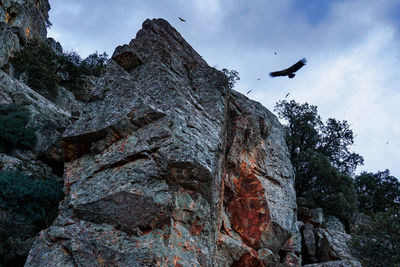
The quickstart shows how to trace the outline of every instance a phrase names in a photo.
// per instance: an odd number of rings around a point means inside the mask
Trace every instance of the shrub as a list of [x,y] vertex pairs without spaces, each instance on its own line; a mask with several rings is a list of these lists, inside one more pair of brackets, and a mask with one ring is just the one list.
[[58,57],[57,55],[48,44],[37,41],[31,41],[21,50],[16,53],[10,60],[15,70],[16,78],[20,78],[22,74],[26,75],[26,81],[27,85],[44,96],[50,99],[56,98],[58,93],[57,88],[59,80],[57,75],[58,63]]
[[388,211],[375,214],[372,226],[361,228],[359,232],[352,237],[350,244],[353,252],[364,265],[365,266],[378,267],[396,267],[400,266],[400,214],[398,210],[388,210]]
[[0,151],[6,152],[11,150],[15,148],[27,149],[31,148],[35,145],[36,141],[36,136],[32,127],[26,127],[30,119],[30,114],[28,110],[20,106],[11,104],[9,105],[0,105]]
[[85,82],[84,75],[89,75],[100,76],[103,69],[108,56],[107,53],[100,54],[99,55],[97,51],[89,56],[82,61],[81,57],[74,51],[67,53],[63,53],[60,57],[59,62],[59,68],[60,76],[62,77],[61,81],[61,85],[65,86],[69,90],[73,92],[78,99],[82,93],[82,91],[85,87]]
[[6,210],[19,214],[25,217],[28,221],[32,221],[36,225],[41,228],[48,227],[57,215],[58,211],[58,203],[63,198],[62,183],[49,179],[44,180],[31,178],[19,172],[0,172],[0,208]]
[[359,203],[360,211],[369,215],[380,212],[385,212],[390,209],[400,210],[400,184],[399,180],[395,177],[391,176],[389,170],[386,170],[382,172],[372,173],[364,172],[357,176],[356,175],[355,182],[356,190]]
[[100,76],[108,56],[106,52],[102,54],[98,54],[97,50],[96,52],[91,54],[81,62],[80,67],[81,72],[85,75],[89,75]]

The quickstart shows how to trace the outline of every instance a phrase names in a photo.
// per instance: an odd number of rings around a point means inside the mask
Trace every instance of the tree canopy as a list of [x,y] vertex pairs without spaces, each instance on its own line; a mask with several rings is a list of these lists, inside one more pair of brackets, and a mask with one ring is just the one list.
[[330,118],[324,124],[319,115],[317,107],[307,103],[299,104],[293,100],[289,102],[284,100],[277,103],[275,107],[279,117],[287,121],[287,123],[284,127],[286,131],[286,141],[296,176],[295,185],[297,195],[308,198],[320,203],[325,213],[335,215],[339,217],[343,220],[347,220],[353,211],[357,209],[357,203],[353,180],[351,176],[354,172],[357,166],[363,163],[363,158],[359,155],[349,150],[354,141],[354,136],[349,124],[345,121],[340,121]]

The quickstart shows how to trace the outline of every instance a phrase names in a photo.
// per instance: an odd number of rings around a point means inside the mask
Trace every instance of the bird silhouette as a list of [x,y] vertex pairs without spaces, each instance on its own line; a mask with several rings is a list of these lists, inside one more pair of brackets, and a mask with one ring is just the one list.
[[257,80],[260,80],[260,78],[257,78]]
[[306,58],[304,58],[302,59],[290,67],[286,69],[279,71],[272,72],[270,73],[270,77],[284,76],[288,76],[288,78],[292,78],[295,77],[294,71],[295,72],[297,71],[304,66],[307,62]]
[[285,97],[286,99],[288,97],[290,93],[287,93]]
[[253,90],[250,90],[246,93],[248,94]]
[[276,54],[278,53],[274,52],[275,55],[278,55]]
[[178,17],[180,21],[185,22],[186,22],[186,20],[180,17]]

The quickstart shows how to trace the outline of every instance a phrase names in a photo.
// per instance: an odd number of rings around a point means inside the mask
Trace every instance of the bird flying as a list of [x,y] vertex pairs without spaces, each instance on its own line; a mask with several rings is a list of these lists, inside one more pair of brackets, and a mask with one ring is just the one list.
[[290,93],[287,93],[285,97],[286,99],[288,97]]
[[292,78],[296,75],[293,73],[297,71],[301,68],[307,63],[306,58],[304,58],[302,59],[290,67],[286,69],[279,71],[271,72],[270,75],[271,77],[284,76],[288,76],[288,78]]
[[185,22],[187,21],[183,19],[184,18],[178,17],[180,21]]
[[248,94],[253,90],[250,90],[246,93]]
[[274,52],[275,55],[278,55],[276,54],[278,53]]
[[257,80],[260,80],[260,78],[257,78]]

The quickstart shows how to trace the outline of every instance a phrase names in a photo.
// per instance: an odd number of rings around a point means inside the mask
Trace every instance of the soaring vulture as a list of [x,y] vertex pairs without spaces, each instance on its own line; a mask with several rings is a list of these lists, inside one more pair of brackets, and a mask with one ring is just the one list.
[[302,59],[290,67],[286,69],[280,71],[272,72],[270,74],[271,77],[284,76],[289,76],[287,77],[292,78],[296,75],[293,73],[297,71],[301,68],[307,63],[306,58],[304,58]]
[[178,17],[180,21],[185,22],[187,21],[183,19],[184,18]]

